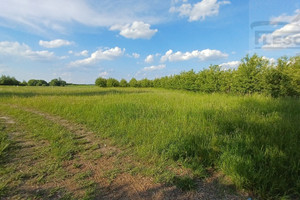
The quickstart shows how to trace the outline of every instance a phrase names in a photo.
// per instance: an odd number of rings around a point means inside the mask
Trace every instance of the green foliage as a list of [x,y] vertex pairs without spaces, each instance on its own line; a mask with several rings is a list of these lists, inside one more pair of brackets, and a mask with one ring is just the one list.
[[27,83],[28,86],[36,86],[36,85],[38,81],[34,79],[30,79]]
[[22,86],[27,86],[27,82],[24,80],[19,84]]
[[44,80],[38,80],[36,86],[48,86],[48,83]]
[[157,78],[153,80],[143,79],[138,81],[134,78],[130,79],[129,86],[132,87],[149,87],[173,89],[179,89],[204,92],[208,93],[221,92],[225,93],[246,94],[260,93],[275,97],[292,96],[300,96],[300,56],[292,57],[289,59],[286,57],[278,59],[277,64],[275,65],[271,63],[266,59],[255,54],[251,57],[248,55],[243,58],[241,63],[236,70],[225,70],[221,67],[217,65],[214,65],[197,73],[193,70],[182,72],[178,75],[166,76],[161,78]]
[[28,81],[27,85],[30,86],[49,86],[49,84],[44,80],[40,80],[32,79]]
[[145,78],[145,79],[140,80],[139,82],[141,87],[153,87],[152,81],[149,80]]
[[56,79],[52,79],[49,84],[51,86],[65,86],[66,85],[66,81],[64,81],[60,78]]
[[134,78],[132,78],[129,82],[129,86],[132,87],[139,87],[138,81]]
[[[300,174],[300,153],[299,149],[300,137],[299,133],[300,107],[299,98],[273,98],[258,94],[242,96],[237,96],[217,93],[213,94],[203,94],[180,91],[150,89],[120,88],[114,90],[96,87],[74,87],[72,88],[57,88],[53,91],[47,88],[14,88],[14,98],[8,97],[2,98],[2,101],[29,107],[55,114],[67,119],[84,124],[101,137],[113,139],[116,143],[133,149],[140,158],[157,163],[161,160],[165,162],[172,162],[189,168],[197,175],[203,176],[206,170],[212,168],[219,170],[231,179],[238,188],[246,189],[257,195],[262,199],[278,199],[284,196],[290,196],[292,200],[299,198],[300,184],[299,180]],[[171,179],[172,182],[186,189],[193,188],[192,179],[188,178]],[[28,94],[36,94],[33,102]],[[49,93],[55,95],[55,98],[49,98]],[[60,144],[54,147],[60,147]]]
[[120,87],[128,87],[129,85],[125,79],[121,79],[120,83]]
[[119,87],[120,85],[119,81],[113,78],[109,78],[108,80],[107,78],[107,87]]
[[9,139],[7,132],[6,133],[5,128],[1,123],[0,128],[0,164],[5,160],[9,152],[9,148],[12,142]]
[[18,85],[21,83],[13,77],[2,75],[0,78],[0,85]]
[[249,94],[262,91],[264,86],[263,83],[263,74],[268,64],[268,60],[267,60],[262,57],[260,57],[255,54],[251,57],[247,56],[246,57],[242,59],[242,63],[239,65],[238,69],[234,72],[233,77],[233,88],[232,86],[233,91],[244,94]]
[[100,77],[96,79],[95,84],[96,86],[105,87],[107,86],[107,80],[104,78]]

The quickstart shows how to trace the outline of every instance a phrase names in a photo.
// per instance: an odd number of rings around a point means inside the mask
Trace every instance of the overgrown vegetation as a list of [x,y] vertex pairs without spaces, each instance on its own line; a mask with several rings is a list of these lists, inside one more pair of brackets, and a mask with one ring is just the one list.
[[[277,60],[277,64],[271,63],[266,59],[255,54],[251,57],[247,56],[242,59],[241,63],[237,69],[224,69],[217,65],[212,66],[197,73],[192,70],[187,72],[183,72],[178,75],[168,76],[152,80],[144,79],[138,81],[133,77],[129,82],[129,84],[125,84],[123,80],[121,85],[117,83],[108,85],[100,84],[99,80],[94,83],[97,85],[103,87],[118,87],[119,85],[122,87],[149,87],[173,89],[180,89],[192,91],[197,91],[209,93],[218,92],[240,94],[248,94],[259,93],[274,96],[272,97],[287,96],[300,96],[300,56],[292,57],[288,59],[287,57],[280,58]],[[104,83],[106,79],[101,78]]]
[[18,85],[21,83],[13,77],[2,75],[0,78],[0,85]]
[[17,81],[15,77],[13,77],[2,75],[0,78],[0,85],[8,85],[25,86],[63,86],[67,85],[66,81],[65,81],[60,78],[51,80],[49,83],[47,81],[43,80],[31,79],[27,82],[24,80],[23,82]]
[[4,127],[3,122],[0,122],[0,166],[2,162],[5,161],[6,158],[9,152],[9,148],[10,148],[12,142],[9,138],[7,132],[5,130],[5,125]]
[[[58,115],[75,122],[84,124],[103,138],[111,138],[118,144],[133,149],[137,156],[144,160],[159,163],[164,160],[175,162],[191,169],[196,176],[201,177],[207,176],[207,171],[213,168],[225,174],[237,187],[254,193],[264,199],[278,199],[282,197],[296,199],[300,197],[300,153],[299,149],[300,139],[300,103],[298,98],[274,98],[258,94],[241,96],[237,96],[216,93],[212,94],[198,93],[171,90],[146,88],[142,89],[134,88],[105,89],[97,87],[77,87],[57,88],[53,90],[46,88],[23,88],[3,87],[0,94],[2,95],[1,102],[20,105],[24,107],[30,107]],[[192,186],[191,182],[187,179],[188,184]]]
[[[225,174],[236,187],[247,191],[264,199],[277,199],[281,198],[294,199],[300,198],[300,129],[299,125],[300,115],[300,56],[278,59],[276,64],[270,62],[265,58],[254,55],[252,57],[246,56],[237,69],[224,69],[217,65],[212,66],[197,73],[193,70],[175,75],[150,80],[146,79],[140,80],[133,78],[128,82],[124,79],[120,81],[113,78],[99,78],[94,82],[97,86],[110,88],[88,87],[73,87],[50,89],[43,87],[2,87],[0,91],[0,103],[27,107],[61,116],[76,123],[83,124],[103,138],[110,138],[117,144],[126,148],[135,154],[138,158],[158,166],[148,171],[150,175],[161,173],[159,179],[179,186],[183,189],[190,189],[196,187],[191,176],[177,176],[172,173],[165,173],[167,162],[191,169],[195,177],[207,177],[212,170]],[[79,150],[72,134],[56,125],[46,126],[47,120],[14,108],[7,109],[1,104],[0,111],[14,117],[20,122],[26,125],[27,130],[32,130],[32,136],[49,142],[48,154],[56,159],[59,164],[63,160],[70,160]],[[1,76],[0,85],[59,86],[65,86],[66,82],[60,79],[54,79],[49,83],[43,80],[31,80],[21,83],[13,77]],[[7,157],[11,143],[4,129],[0,127],[0,157],[2,161]],[[88,196],[95,196],[96,184],[91,180],[85,180],[81,183],[89,185]],[[107,177],[113,181],[117,175],[124,171],[117,168],[107,172]],[[83,173],[77,180],[88,179],[94,174],[90,173]],[[81,168],[81,163],[74,163],[74,168]],[[6,182],[2,188],[0,184],[0,193],[6,187]],[[103,154],[97,154],[96,159],[101,158]],[[132,87],[115,89],[111,87]]]

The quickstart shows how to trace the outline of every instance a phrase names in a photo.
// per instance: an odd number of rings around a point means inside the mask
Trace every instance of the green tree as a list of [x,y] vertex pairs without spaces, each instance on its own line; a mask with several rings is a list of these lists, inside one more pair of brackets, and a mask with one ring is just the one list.
[[97,86],[102,87],[106,87],[107,85],[107,80],[104,78],[100,77],[96,79],[95,84]]
[[120,85],[119,81],[113,78],[109,78],[108,80],[107,78],[107,87],[119,87]]
[[0,85],[18,85],[21,83],[13,77],[2,75],[0,78]]
[[30,79],[27,84],[29,85],[27,86],[36,86],[38,82],[38,80],[32,79]]
[[138,81],[134,78],[132,78],[129,82],[129,86],[132,87],[138,87]]
[[[187,72],[183,72],[180,74],[181,78],[180,77],[181,81],[181,85],[180,83],[182,89],[196,91],[197,89],[197,87],[195,83],[196,81],[197,76],[195,72],[193,71],[195,70],[191,70]],[[170,81],[169,82],[170,84]]]
[[268,65],[268,60],[267,60],[262,57],[260,57],[256,54],[255,54],[251,57],[249,57],[249,55],[242,59],[242,63],[240,64],[238,68],[233,74],[233,87],[234,91],[241,93],[246,94],[257,92],[261,92],[265,86],[264,84],[263,77],[264,72]]
[[37,80],[36,86],[48,86],[48,83],[44,80]]
[[152,81],[151,81],[146,78],[141,80],[140,79],[139,83],[141,87],[152,87],[153,86]]
[[60,78],[56,79],[52,79],[49,84],[51,86],[65,86],[67,84],[66,81],[65,81]]
[[120,82],[120,86],[123,87],[128,87],[128,84],[126,80],[124,79],[123,78]]
[[27,82],[24,80],[19,84],[22,86],[27,86]]

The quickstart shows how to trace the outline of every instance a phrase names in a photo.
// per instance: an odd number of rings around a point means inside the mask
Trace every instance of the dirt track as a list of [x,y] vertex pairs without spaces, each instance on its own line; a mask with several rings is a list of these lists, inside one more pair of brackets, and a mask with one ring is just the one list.
[[[129,163],[133,165],[138,164],[127,156],[120,156],[122,150],[111,145],[108,140],[102,140],[96,136],[96,134],[90,131],[82,125],[73,123],[60,117],[29,108],[23,108],[13,105],[9,106],[38,115],[65,128],[75,135],[77,139],[86,151],[77,153],[72,160],[64,162],[63,167],[68,173],[73,175],[62,181],[55,182],[37,186],[31,185],[20,185],[19,191],[25,194],[35,190],[46,190],[53,187],[62,187],[79,198],[83,195],[84,190],[76,178],[76,174],[87,172],[89,173],[88,179],[94,182],[96,189],[96,194],[95,199],[246,199],[238,195],[231,194],[218,184],[218,176],[216,175],[205,181],[197,180],[197,189],[194,191],[185,192],[173,186],[163,185],[165,184],[154,183],[151,177],[144,177],[140,175],[132,175],[125,170],[123,171],[125,165]],[[24,136],[24,133],[12,133],[12,138],[19,144],[21,149],[26,149],[26,151],[21,151],[17,154],[15,159],[20,166],[20,170],[27,168],[26,163],[30,165],[36,165],[39,160],[30,158],[24,154],[30,155],[34,151],[39,151],[46,143],[42,144],[38,144]],[[8,126],[17,125],[14,120],[6,116],[2,116],[0,120]],[[80,168],[75,168],[74,165],[80,165]],[[25,198],[27,195],[23,195]]]

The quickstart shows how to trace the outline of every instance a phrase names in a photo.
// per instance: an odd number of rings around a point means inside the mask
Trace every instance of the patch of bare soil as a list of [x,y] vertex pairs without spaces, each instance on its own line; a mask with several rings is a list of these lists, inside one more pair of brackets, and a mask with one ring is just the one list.
[[63,184],[57,182],[41,183],[39,180],[43,178],[43,170],[48,167],[44,157],[43,151],[48,144],[48,141],[40,141],[38,142],[30,138],[27,133],[22,130],[22,127],[19,127],[17,122],[16,122],[11,118],[7,116],[0,116],[0,123],[4,125],[5,129],[9,132],[9,138],[13,143],[13,147],[10,153],[10,157],[1,167],[6,170],[6,174],[0,177],[2,185],[4,183],[7,185],[5,186],[6,194],[2,198],[0,193],[0,199],[32,199],[32,197],[35,199],[40,199],[39,196],[50,197],[56,199],[61,197],[62,192],[58,191],[54,194],[53,192],[57,187],[64,188]]
[[138,175],[132,175],[126,172],[122,171],[122,167],[130,161],[133,165],[135,164],[130,158],[119,156],[123,151],[109,144],[110,142],[105,140],[99,139],[96,134],[90,131],[83,125],[74,123],[56,116],[30,108],[25,108],[13,105],[10,105],[19,109],[39,115],[54,123],[58,124],[76,135],[76,139],[84,146],[85,151],[78,153],[73,160],[64,162],[64,168],[73,176],[65,181],[64,186],[70,192],[77,195],[78,197],[82,197],[85,188],[80,183],[83,178],[90,181],[94,186],[94,199],[168,199],[172,200],[177,199],[246,199],[246,197],[229,192],[217,181],[219,177],[215,176],[206,181],[202,180],[197,180],[197,189],[192,191],[185,192],[174,186],[170,186],[154,182],[151,177],[145,177]]

